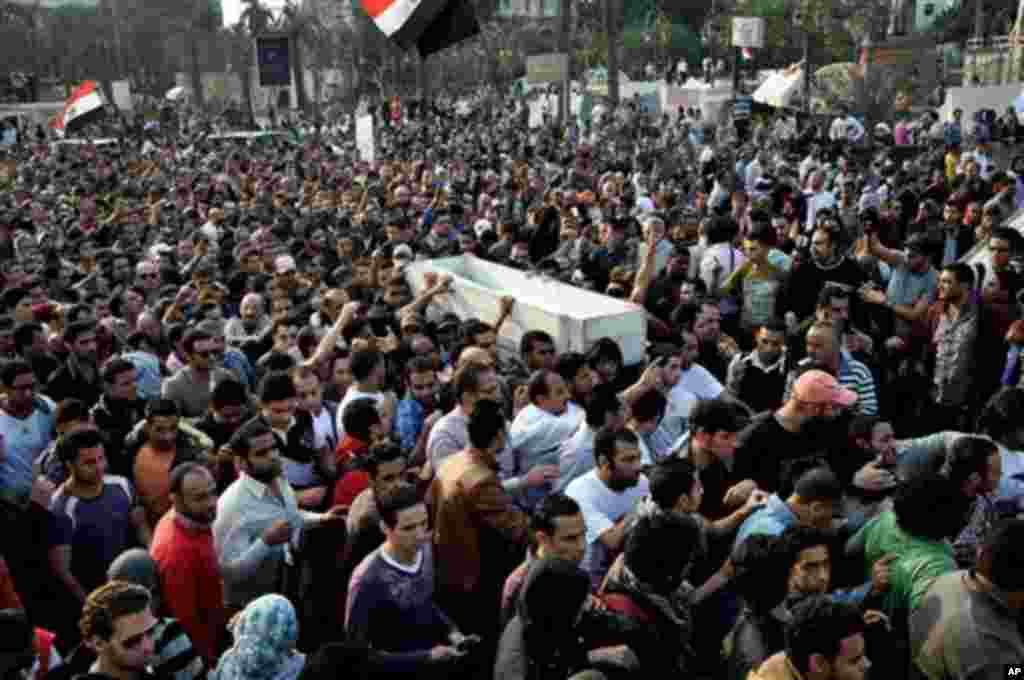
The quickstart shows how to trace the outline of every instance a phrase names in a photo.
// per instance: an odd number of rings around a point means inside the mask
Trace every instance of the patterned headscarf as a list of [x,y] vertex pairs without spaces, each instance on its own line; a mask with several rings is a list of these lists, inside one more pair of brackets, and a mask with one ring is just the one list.
[[254,600],[238,616],[233,624],[234,645],[223,655],[211,676],[211,680],[294,680],[304,667],[305,657],[294,650],[298,637],[298,623],[295,609],[288,599],[276,594],[269,594]]

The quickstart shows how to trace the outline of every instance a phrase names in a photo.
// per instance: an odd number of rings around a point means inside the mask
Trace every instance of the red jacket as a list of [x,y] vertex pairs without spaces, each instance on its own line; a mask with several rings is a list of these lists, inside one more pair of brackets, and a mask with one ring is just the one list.
[[350,507],[358,495],[369,486],[370,479],[368,473],[361,469],[353,469],[357,463],[368,455],[369,447],[367,443],[346,434],[336,447],[336,463],[340,476],[335,486],[332,506]]

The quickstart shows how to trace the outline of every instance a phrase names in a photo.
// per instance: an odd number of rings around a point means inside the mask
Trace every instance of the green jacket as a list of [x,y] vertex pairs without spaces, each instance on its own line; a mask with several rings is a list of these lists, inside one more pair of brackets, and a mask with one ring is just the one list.
[[869,522],[851,539],[851,545],[858,544],[863,553],[866,571],[870,574],[871,568],[877,560],[890,553],[897,556],[890,566],[890,588],[884,599],[886,612],[890,615],[899,611],[912,612],[919,606],[929,588],[936,578],[957,569],[951,544],[946,541],[936,541],[912,536],[899,527],[894,512],[889,509]]

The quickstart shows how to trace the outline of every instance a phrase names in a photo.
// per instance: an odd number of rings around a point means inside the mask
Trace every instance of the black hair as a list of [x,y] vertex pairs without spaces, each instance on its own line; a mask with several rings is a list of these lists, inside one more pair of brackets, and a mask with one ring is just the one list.
[[876,415],[868,415],[858,414],[851,418],[848,427],[848,437],[851,442],[862,439],[870,440],[873,434],[874,428],[879,424],[887,421]]
[[134,371],[135,367],[133,363],[125,359],[118,357],[114,357],[103,364],[100,373],[103,382],[108,385],[112,385],[118,376],[128,371]]
[[582,354],[577,352],[566,352],[558,357],[556,364],[555,370],[571,388],[580,370],[588,365],[586,357]]
[[[702,539],[700,526],[692,516],[673,513],[658,513],[640,517],[630,531],[623,551],[625,564],[637,579],[653,588],[656,593],[668,595],[678,586],[693,558],[702,548]],[[671,546],[672,550],[666,550],[665,546]]]
[[293,356],[284,352],[271,351],[258,362],[258,369],[266,373],[271,373],[282,372],[286,373],[290,371],[295,367],[297,362]]
[[180,410],[175,402],[169,399],[159,398],[148,402],[146,406],[145,416],[147,420],[156,417],[180,417]]
[[36,322],[24,322],[16,325],[13,330],[12,339],[14,343],[16,352],[21,354],[33,344],[37,333],[42,332],[42,325]]
[[667,398],[657,390],[652,388],[642,393],[632,404],[631,413],[634,419],[640,422],[649,422],[653,420],[661,420],[667,407]]
[[90,414],[90,408],[82,401],[75,398],[69,398],[64,400],[58,405],[56,415],[56,424],[59,426],[63,424],[88,419]]
[[95,322],[88,320],[75,321],[66,327],[63,338],[66,343],[71,344],[77,341],[79,337],[91,333],[95,333]]
[[342,424],[347,434],[365,442],[369,440],[371,428],[381,422],[380,414],[375,399],[368,397],[362,397],[350,401],[346,404],[342,413]]
[[493,445],[499,434],[504,432],[506,427],[505,417],[501,406],[498,402],[488,399],[483,399],[476,403],[469,417],[467,427],[470,445],[479,450],[487,450]]
[[532,351],[533,345],[544,343],[555,345],[554,339],[547,332],[538,330],[531,330],[523,334],[520,341],[520,353],[524,358],[528,352]]
[[540,531],[550,535],[555,531],[555,520],[560,517],[573,516],[582,513],[579,504],[572,498],[560,492],[555,492],[544,497],[531,514],[530,525],[531,531]]
[[424,502],[414,485],[403,482],[390,492],[377,499],[378,513],[383,523],[392,529],[396,526],[399,513]]
[[216,384],[211,394],[211,404],[216,410],[231,405],[246,405],[248,402],[248,396],[244,385],[239,381],[233,378],[225,378]]
[[363,468],[371,478],[375,478],[381,465],[400,460],[404,462],[406,458],[400,447],[391,442],[384,442],[371,446],[367,456],[363,464]]
[[680,497],[689,495],[696,482],[696,468],[692,462],[686,459],[678,458],[669,458],[650,467],[646,472],[651,498],[662,511],[670,512],[674,509]]
[[849,604],[834,599],[828,595],[811,595],[797,603],[791,612],[792,617],[786,628],[786,655],[788,659],[800,673],[806,675],[809,671],[809,659],[814,654],[821,654],[831,661],[840,654],[842,640],[858,634],[863,634],[865,626],[859,610]]
[[797,561],[801,552],[808,549],[820,546],[825,546],[831,552],[837,538],[833,532],[815,527],[794,525],[785,529],[779,537],[779,542],[778,546],[784,557],[788,571]]
[[793,491],[803,503],[819,502],[834,502],[840,500],[842,496],[842,487],[834,472],[826,465],[818,465],[800,474],[793,486]]
[[943,476],[931,473],[912,477],[899,486],[896,491],[893,504],[893,510],[897,523],[901,529],[912,536],[937,541],[956,534],[962,526],[967,503],[957,484]]
[[627,429],[613,429],[604,427],[595,434],[593,454],[597,466],[614,463],[614,455],[618,443],[634,446],[638,446],[638,439],[635,433]]
[[721,398],[698,400],[690,412],[689,423],[691,433],[702,432],[713,434],[719,432],[739,432],[746,424],[746,415],[742,408],[735,403]]
[[549,382],[550,377],[556,375],[553,371],[542,369],[531,374],[528,383],[528,396],[531,403],[535,402],[538,398],[549,396],[550,390]]
[[817,307],[825,307],[830,306],[831,300],[835,298],[852,300],[852,296],[849,291],[837,285],[825,285],[818,294]]
[[353,353],[350,362],[350,369],[356,382],[364,382],[371,374],[376,367],[383,361],[383,357],[379,352],[369,349],[363,349]]
[[769,224],[759,223],[754,225],[746,239],[760,243],[770,248],[775,246],[777,241],[776,230]]
[[1019,422],[1020,414],[1024,412],[1024,389],[1016,387],[1006,387],[995,393],[988,401],[978,418],[977,431],[1002,442],[1008,435],[1012,435],[1020,427]]
[[788,582],[790,571],[790,564],[782,547],[780,537],[762,534],[752,534],[733,548],[730,558],[734,571],[730,583],[732,588],[755,614],[765,615],[784,601],[788,592]]
[[942,270],[950,272],[956,277],[959,284],[968,288],[973,288],[975,279],[975,275],[973,270],[970,265],[962,262],[957,262],[943,266]]
[[64,464],[72,464],[76,462],[80,454],[83,449],[93,448],[104,444],[103,436],[96,429],[83,429],[72,433],[61,439],[57,447],[57,456]]
[[584,404],[586,424],[594,430],[605,426],[607,417],[611,413],[621,412],[622,407],[621,402],[613,386],[605,384],[601,384],[591,393]]
[[175,466],[170,472],[170,492],[176,494],[181,494],[183,489],[185,478],[192,473],[202,473],[211,478],[213,474],[202,464],[192,461],[186,461]]
[[994,525],[983,539],[983,552],[988,554],[988,559],[980,561],[979,570],[984,569],[990,573],[985,574],[996,587],[1005,592],[1017,592],[1024,591],[1024,519],[1008,519]]
[[247,460],[251,451],[251,440],[273,433],[270,426],[265,420],[259,417],[254,417],[243,424],[232,436],[229,442],[228,446],[234,455]]
[[587,353],[587,357],[591,364],[591,367],[596,369],[601,362],[609,359],[617,363],[621,371],[624,364],[624,358],[621,349],[616,341],[611,338],[605,337],[597,340]]
[[290,373],[283,371],[272,371],[265,376],[261,381],[259,387],[259,398],[262,403],[267,404],[267,403],[292,399],[298,396],[294,381]]
[[949,448],[943,468],[943,472],[958,488],[975,473],[983,477],[987,476],[989,467],[989,460],[993,454],[997,452],[997,447],[994,442],[984,437],[976,436],[961,436],[956,439]]

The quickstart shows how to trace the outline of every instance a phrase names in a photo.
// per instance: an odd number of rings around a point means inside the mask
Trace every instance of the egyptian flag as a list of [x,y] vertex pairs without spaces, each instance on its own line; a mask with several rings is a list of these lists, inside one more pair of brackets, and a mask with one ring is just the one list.
[[418,49],[423,58],[440,51],[480,33],[480,27],[471,0],[449,0],[444,10],[435,20],[418,41]]
[[61,136],[68,134],[97,119],[102,116],[104,103],[98,84],[94,81],[86,81],[73,91],[71,95],[66,101],[64,109],[51,123],[51,127],[55,129]]
[[[467,0],[360,0],[364,9],[386,36],[396,43],[404,51],[416,46],[424,57],[445,48],[480,31],[472,7],[468,5]],[[459,21],[468,21],[468,26],[459,25]]]

